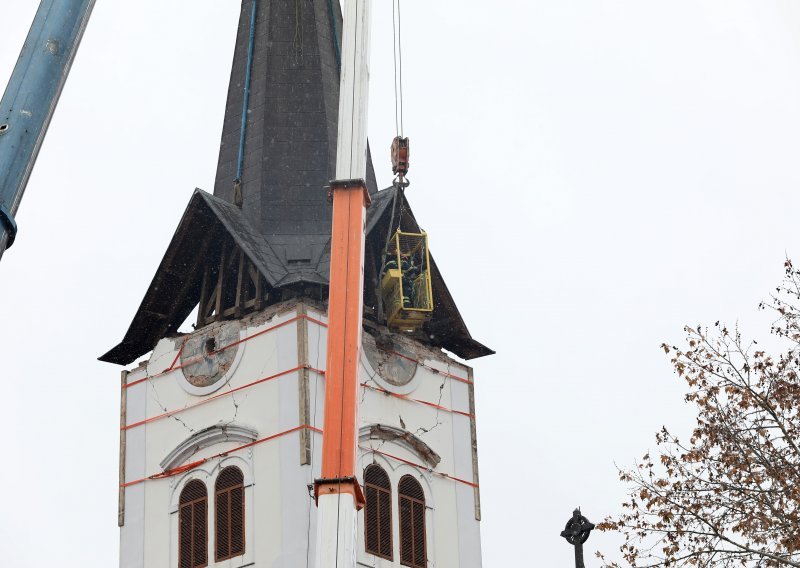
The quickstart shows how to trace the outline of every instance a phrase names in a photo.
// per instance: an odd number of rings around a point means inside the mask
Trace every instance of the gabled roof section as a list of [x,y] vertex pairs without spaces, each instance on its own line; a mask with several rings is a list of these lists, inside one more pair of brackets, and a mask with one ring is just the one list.
[[287,275],[287,271],[271,246],[256,230],[238,208],[201,190],[196,189],[140,306],[122,342],[99,359],[103,361],[119,364],[127,364],[151,350],[160,339],[175,333],[197,304],[200,297],[202,275],[214,247],[225,235],[229,235],[270,285],[274,286]]
[[[150,351],[161,338],[174,334],[199,302],[203,273],[207,263],[215,261],[214,247],[229,235],[273,288],[281,288],[302,282],[327,286],[330,267],[329,236],[323,244],[321,252],[310,266],[308,275],[288,269],[285,262],[274,249],[268,237],[262,236],[239,208],[198,189],[194,193],[140,306],[121,343],[102,356],[101,361],[125,365]],[[465,359],[470,359],[492,354],[492,350],[475,341],[470,334],[435,262],[431,257],[432,278],[435,307],[426,331],[428,342],[448,350]],[[392,187],[374,194],[372,206],[368,209],[366,222],[368,249],[373,254],[384,249],[387,229],[399,222],[404,230],[420,231],[404,192]],[[367,276],[365,280],[365,304],[376,294]],[[367,274],[375,259],[367,258]]]
[[217,220],[221,223],[237,244],[245,253],[271,285],[275,286],[286,277],[287,271],[277,254],[267,241],[252,225],[239,208],[197,188],[189,206],[190,208],[197,195],[201,198],[203,202],[216,216]]

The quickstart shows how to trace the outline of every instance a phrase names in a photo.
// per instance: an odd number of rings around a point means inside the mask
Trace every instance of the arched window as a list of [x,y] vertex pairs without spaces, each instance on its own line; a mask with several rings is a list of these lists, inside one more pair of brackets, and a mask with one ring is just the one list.
[[400,526],[400,548],[401,564],[415,568],[425,568],[427,559],[426,550],[425,515],[425,499],[423,490],[418,481],[408,474],[400,479],[398,487],[399,492]]
[[197,480],[192,480],[185,486],[180,495],[179,504],[179,568],[201,568],[208,565],[207,545],[208,537],[207,525],[208,507],[208,498],[205,484]]
[[215,560],[219,561],[238,556],[243,555],[245,551],[244,524],[244,484],[243,475],[240,469],[236,467],[226,467],[218,476],[215,487],[215,503],[216,547]]
[[364,519],[365,531],[365,551],[389,560],[393,560],[392,535],[391,486],[388,475],[380,466],[374,464],[367,467],[364,474],[366,506]]

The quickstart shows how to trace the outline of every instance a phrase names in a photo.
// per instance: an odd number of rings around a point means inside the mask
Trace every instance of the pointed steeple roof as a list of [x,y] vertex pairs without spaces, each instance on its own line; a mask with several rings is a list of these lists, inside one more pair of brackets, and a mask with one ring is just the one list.
[[[232,243],[268,286],[270,297],[282,298],[281,291],[324,290],[329,281],[331,220],[332,212],[325,187],[335,174],[339,79],[338,59],[341,12],[338,0],[243,0],[223,128],[214,195],[198,190],[194,193],[149,288],[123,340],[99,360],[126,365],[150,351],[161,338],[175,333],[202,297],[204,274],[215,271],[227,243]],[[374,310],[380,258],[391,229],[420,230],[403,192],[394,187],[378,192],[372,162],[368,159],[367,184],[374,201],[368,210],[366,232],[368,258],[365,267],[365,310]],[[494,353],[472,338],[432,258],[431,262],[435,308],[426,329],[425,340],[467,359]],[[246,80],[252,31],[249,100],[245,116],[245,146],[240,144]],[[236,205],[234,183],[241,167],[241,208]],[[251,27],[254,1],[257,7],[255,25]]]
[[[243,0],[224,120],[214,196],[229,202],[234,202],[234,182],[241,174],[242,211],[254,226],[259,229],[282,260],[293,265],[298,273],[307,272],[312,259],[319,257],[330,237],[331,211],[324,188],[335,175],[339,86],[339,36],[342,28],[339,2],[335,0]],[[244,148],[241,148],[242,120],[249,62],[249,100],[245,118]],[[368,185],[371,193],[378,191],[371,159],[368,166]],[[253,1],[256,9],[253,27]],[[249,56],[252,39],[252,61]],[[320,274],[326,281],[328,274]]]

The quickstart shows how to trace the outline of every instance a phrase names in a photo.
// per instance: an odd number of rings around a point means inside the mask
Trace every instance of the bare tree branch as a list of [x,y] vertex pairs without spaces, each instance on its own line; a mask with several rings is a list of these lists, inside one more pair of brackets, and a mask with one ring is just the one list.
[[[697,423],[687,444],[682,442],[665,428],[655,435],[659,450],[655,459],[648,453],[631,469],[619,469],[620,479],[630,486],[630,496],[619,516],[606,518],[597,528],[621,532],[626,538],[620,550],[627,565],[639,568],[694,567],[719,568],[771,568],[800,566],[800,359],[796,348],[800,346],[800,273],[786,260],[785,277],[768,304],[758,306],[778,314],[769,331],[779,339],[789,341],[790,347],[775,358],[764,353],[756,341],[744,342],[737,325],[733,332],[718,322],[711,329],[685,327],[687,348],[662,345],[676,372],[689,386],[684,399],[697,408]],[[617,563],[609,562],[598,552],[606,567],[619,568]]]

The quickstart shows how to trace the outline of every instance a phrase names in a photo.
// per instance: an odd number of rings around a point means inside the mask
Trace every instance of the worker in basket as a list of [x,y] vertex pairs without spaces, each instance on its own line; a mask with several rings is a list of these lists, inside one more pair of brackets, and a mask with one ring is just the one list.
[[385,273],[391,270],[398,268],[397,255],[393,253],[388,253],[384,266],[383,271]]
[[401,269],[401,283],[402,307],[407,308],[412,307],[412,298],[411,300],[412,288],[411,282],[406,276],[407,271],[410,269],[411,265],[408,254],[400,253],[400,263],[398,267],[398,255],[395,253],[389,253],[386,259],[383,269],[384,274],[392,270]]
[[405,255],[401,262],[403,295],[404,308],[411,308],[415,307],[414,296],[414,282],[420,273],[420,266],[415,261],[414,257],[409,255]]

